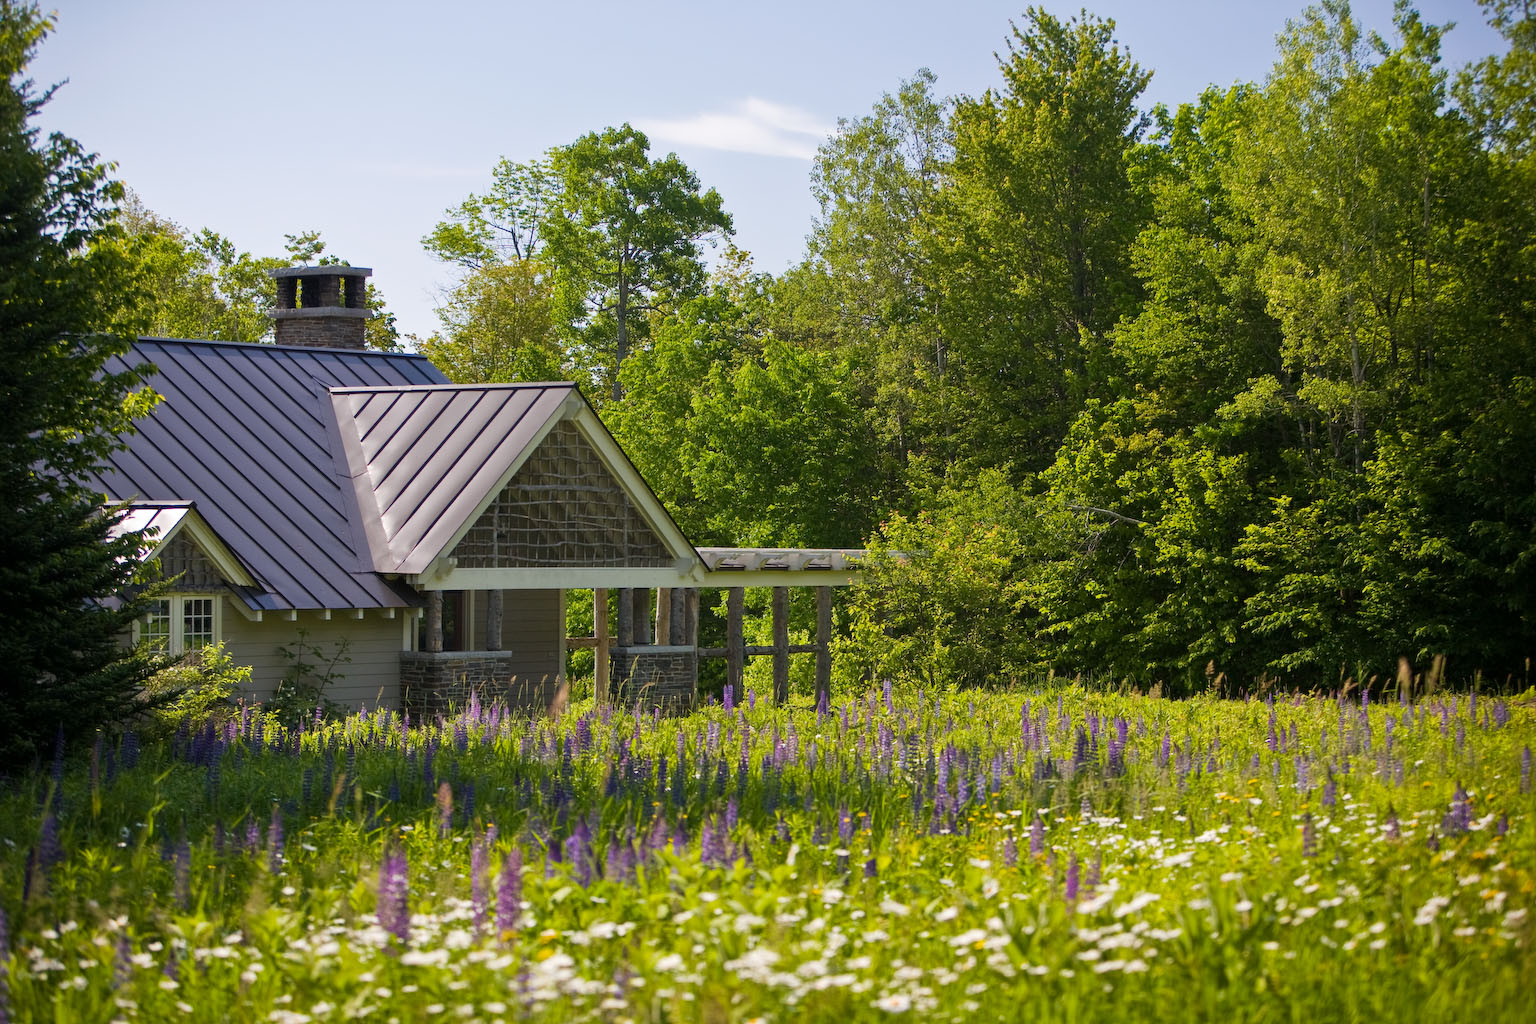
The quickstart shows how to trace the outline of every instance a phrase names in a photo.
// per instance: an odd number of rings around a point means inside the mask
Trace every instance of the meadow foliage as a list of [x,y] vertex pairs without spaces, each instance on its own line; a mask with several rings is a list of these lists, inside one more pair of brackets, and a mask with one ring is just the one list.
[[496,704],[421,723],[386,709],[288,730],[254,708],[159,740],[104,736],[82,764],[56,763],[10,783],[0,801],[0,1020],[168,1020],[194,1012],[231,1021],[413,1020],[854,1020],[909,1015],[932,1019],[1519,1019],[1536,972],[1531,952],[1536,833],[1531,778],[1532,699],[1436,694],[1410,702],[1279,694],[1239,701],[1171,701],[1048,683],[1006,692],[873,689],[830,705],[774,707],[750,694],[679,717],[578,703],[556,719],[515,717]]

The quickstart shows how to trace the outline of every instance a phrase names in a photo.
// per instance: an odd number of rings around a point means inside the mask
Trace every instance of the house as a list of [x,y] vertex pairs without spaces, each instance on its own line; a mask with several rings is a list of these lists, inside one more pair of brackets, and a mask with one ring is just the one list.
[[[823,678],[830,616],[826,587],[852,582],[851,552],[693,548],[574,384],[454,385],[419,354],[368,351],[363,344],[365,268],[322,266],[279,270],[274,345],[142,338],[108,370],[151,362],[160,403],[100,471],[95,483],[109,500],[131,504],[123,529],[148,529],[147,556],[157,558],[173,589],[138,627],[139,635],[175,654],[217,640],[252,671],[252,697],[272,694],[300,641],[324,655],[346,649],[339,681],[326,696],[341,703],[432,708],[465,699],[472,688],[528,707],[550,706],[564,685],[566,654],[565,602],[572,589],[594,590],[599,629],[579,642],[597,648],[598,690],[681,703],[694,700],[699,656],[725,656],[735,680],[749,651],[741,641],[741,587],[774,585],[781,633],[783,586],[822,587],[819,679]],[[726,649],[700,651],[697,639],[698,589],[731,587],[732,622]],[[610,590],[617,590],[617,635],[606,629]],[[776,677],[787,672],[788,641],[775,644]]]

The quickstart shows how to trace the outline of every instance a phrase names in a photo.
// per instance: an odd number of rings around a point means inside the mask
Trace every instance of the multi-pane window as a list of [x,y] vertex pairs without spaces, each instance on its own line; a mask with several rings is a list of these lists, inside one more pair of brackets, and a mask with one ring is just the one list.
[[153,602],[138,626],[138,638],[159,653],[177,655],[215,643],[219,638],[218,599],[213,597],[173,596]]
[[154,651],[162,654],[169,653],[171,649],[172,619],[171,598],[153,601],[140,627],[140,638]]
[[182,598],[181,602],[182,606],[182,631],[183,649],[192,650],[213,644],[215,637],[214,614],[214,598]]

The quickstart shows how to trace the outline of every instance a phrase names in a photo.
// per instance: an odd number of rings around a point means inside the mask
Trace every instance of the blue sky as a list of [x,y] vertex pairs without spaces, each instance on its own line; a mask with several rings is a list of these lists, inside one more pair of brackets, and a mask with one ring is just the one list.
[[[107,159],[150,208],[190,229],[211,227],[257,255],[281,254],[284,233],[315,229],[349,262],[371,266],[402,330],[425,335],[435,328],[434,298],[453,275],[423,252],[418,241],[452,204],[485,185],[497,158],[528,159],[589,131],[628,121],[650,132],[653,152],[676,151],[723,199],[736,220],[736,243],[754,254],[759,269],[778,272],[800,258],[816,207],[809,192],[810,155],[842,117],[857,117],[919,68],[930,67],[945,94],[976,94],[999,81],[995,57],[1024,3],[803,2],[737,3],[412,2],[56,0],[57,28],[30,69],[39,84],[68,80],[42,115],[42,126],[72,135]],[[1209,85],[1263,79],[1275,58],[1274,37],[1304,5],[1246,0],[1101,0],[1088,9],[1116,22],[1116,36],[1154,76],[1143,102],[1177,105]],[[1474,0],[1424,0],[1418,6],[1428,22],[1457,22],[1444,48],[1451,68],[1500,48]],[[1385,33],[1391,30],[1391,0],[1363,0],[1352,5],[1358,21]],[[1082,4],[1045,4],[1063,18]]]

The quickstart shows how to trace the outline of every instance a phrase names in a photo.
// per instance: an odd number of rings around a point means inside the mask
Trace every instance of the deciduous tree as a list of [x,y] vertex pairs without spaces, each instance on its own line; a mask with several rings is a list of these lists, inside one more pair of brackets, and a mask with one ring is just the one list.
[[706,280],[698,243],[732,234],[732,221],[715,189],[702,190],[696,175],[674,154],[652,160],[644,134],[627,124],[588,134],[550,153],[560,197],[557,211],[543,222],[544,256],[553,270],[558,314],[584,348],[594,375],[609,382],[614,402],[624,396],[619,371],[643,328],[643,315],[660,309],[668,298],[698,294]]

